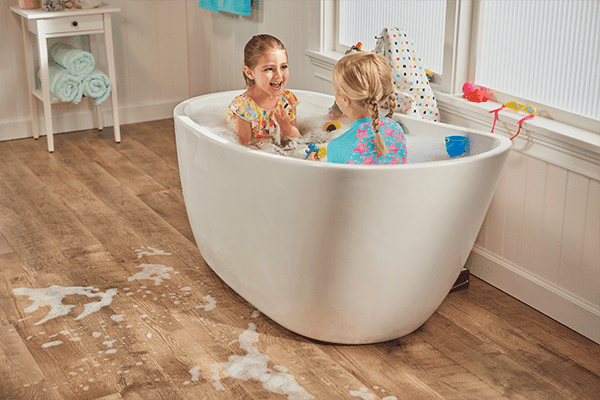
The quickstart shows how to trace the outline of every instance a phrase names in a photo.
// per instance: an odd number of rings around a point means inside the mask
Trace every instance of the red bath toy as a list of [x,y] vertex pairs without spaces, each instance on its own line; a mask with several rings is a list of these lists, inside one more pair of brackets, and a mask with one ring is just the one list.
[[475,89],[474,91],[467,93],[466,93],[462,96],[468,100],[468,101],[480,103],[481,102],[486,102],[489,100],[488,96],[483,90],[479,89]]
[[492,92],[488,89],[484,87],[475,84],[471,82],[467,82],[462,86],[463,97],[472,102],[478,102],[476,103],[484,102],[495,99]]

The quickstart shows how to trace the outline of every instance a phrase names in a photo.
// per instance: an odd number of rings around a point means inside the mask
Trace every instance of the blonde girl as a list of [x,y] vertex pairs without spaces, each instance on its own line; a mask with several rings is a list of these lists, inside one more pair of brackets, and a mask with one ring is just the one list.
[[234,98],[226,112],[242,144],[249,144],[258,139],[274,137],[278,134],[289,137],[301,137],[297,127],[296,114],[297,98],[291,91],[284,89],[289,77],[289,70],[287,53],[282,42],[275,37],[267,34],[260,34],[253,37],[245,44],[243,74],[247,89],[244,93]]
[[[345,55],[333,68],[333,83],[336,96],[336,102],[339,107],[352,123],[348,131],[330,142],[327,148],[327,156],[328,162],[353,164],[401,164],[406,162],[406,150],[404,133],[400,125],[390,118],[396,107],[396,103],[390,66],[384,57],[378,54],[362,52]],[[386,117],[379,114],[379,109],[386,104],[389,111]]]

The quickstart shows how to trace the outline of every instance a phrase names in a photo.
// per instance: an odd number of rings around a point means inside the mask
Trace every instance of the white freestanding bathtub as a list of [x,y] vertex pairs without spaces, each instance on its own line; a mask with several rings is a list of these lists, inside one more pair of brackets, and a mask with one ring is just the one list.
[[[335,165],[265,153],[226,140],[194,122],[189,116],[206,105],[224,109],[240,90],[201,96],[184,101],[175,108],[174,117],[178,157],[183,193],[190,223],[201,254],[216,274],[240,295],[266,315],[289,330],[314,339],[330,342],[352,344],[380,342],[408,334],[424,324],[446,297],[467,259],[487,211],[510,146],[510,140],[497,135],[396,115],[408,129],[407,137],[423,135],[441,143],[450,135],[468,136],[467,153],[462,157],[446,160],[390,166]],[[293,90],[300,100],[298,119],[311,117],[303,114],[303,104],[322,108],[324,115],[333,102],[334,97],[305,91]]]

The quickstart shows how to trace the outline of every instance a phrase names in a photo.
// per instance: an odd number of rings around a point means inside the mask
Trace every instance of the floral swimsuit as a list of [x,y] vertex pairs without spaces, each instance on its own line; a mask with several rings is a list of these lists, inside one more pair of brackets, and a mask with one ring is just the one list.
[[[228,119],[231,123],[235,122],[235,115],[251,123],[253,138],[268,138],[278,133],[279,127],[273,116],[273,110],[265,110],[258,106],[247,94],[242,94],[235,97],[226,111]],[[280,100],[280,102],[287,111],[293,121],[296,117],[295,107],[299,102],[296,96],[290,90],[285,90]]]

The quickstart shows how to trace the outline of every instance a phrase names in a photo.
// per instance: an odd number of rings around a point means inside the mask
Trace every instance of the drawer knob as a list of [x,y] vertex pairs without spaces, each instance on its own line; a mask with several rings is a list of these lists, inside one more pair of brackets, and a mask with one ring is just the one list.
[[77,21],[73,21],[72,24],[73,27],[77,27],[78,26],[78,22]]

